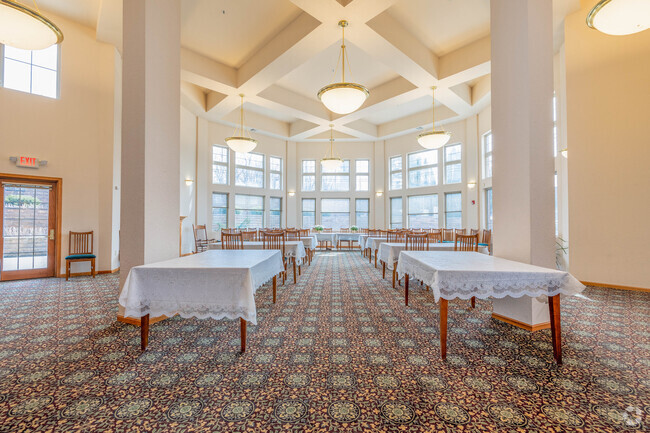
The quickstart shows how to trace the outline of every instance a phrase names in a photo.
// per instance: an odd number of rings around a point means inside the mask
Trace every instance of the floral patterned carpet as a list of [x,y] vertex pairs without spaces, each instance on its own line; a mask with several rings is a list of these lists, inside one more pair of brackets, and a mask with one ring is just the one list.
[[0,284],[0,432],[364,432],[595,432],[648,431],[650,424],[650,293],[589,288],[580,296],[562,300],[564,366],[554,365],[549,330],[530,333],[491,319],[491,303],[478,300],[476,310],[468,310],[468,301],[450,303],[448,359],[441,362],[438,341],[438,310],[431,293],[414,286],[409,308],[404,308],[402,290],[396,290],[358,253],[322,252],[297,282],[279,287],[277,304],[272,304],[268,285],[257,292],[259,325],[249,327],[248,350],[239,355],[239,322],[172,318],[152,326],[148,351],[140,353],[138,328],[116,322],[118,276],[107,275],[90,278],[32,280]]

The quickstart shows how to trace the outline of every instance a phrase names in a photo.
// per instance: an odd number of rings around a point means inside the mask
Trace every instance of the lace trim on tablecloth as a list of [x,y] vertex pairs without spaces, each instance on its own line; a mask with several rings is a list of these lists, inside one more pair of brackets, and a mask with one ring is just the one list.
[[242,318],[254,325],[257,325],[256,317],[256,313],[249,314],[248,308],[242,307],[225,307],[222,305],[199,305],[192,303],[180,303],[176,301],[169,302],[158,301],[154,302],[149,302],[150,306],[146,308],[144,305],[136,306],[126,306],[124,316],[129,317],[139,318],[148,314],[152,317],[166,316],[171,317],[177,314],[184,318],[193,318],[204,319],[211,318],[217,320],[224,319],[228,319],[232,320]]

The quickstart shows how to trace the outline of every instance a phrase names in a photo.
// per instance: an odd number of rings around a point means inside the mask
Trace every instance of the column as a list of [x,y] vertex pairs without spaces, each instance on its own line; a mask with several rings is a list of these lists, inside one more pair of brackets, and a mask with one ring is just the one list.
[[298,160],[297,162],[297,142],[287,141],[286,146],[286,158],[285,162],[286,184],[285,190],[287,193],[285,202],[286,210],[286,227],[307,228],[302,226],[302,222],[299,213],[299,209],[297,201],[298,181],[301,168]]
[[[493,162],[494,256],[551,268],[555,268],[554,253],[554,168],[552,134],[553,59],[552,2],[541,0],[491,0],[492,129],[494,142]],[[494,299],[492,316],[530,330],[542,329],[549,326],[548,307],[532,298],[516,298]]]
[[386,165],[385,141],[376,141],[373,145],[374,151],[373,160],[374,164],[371,164],[371,175],[373,180],[370,185],[374,185],[374,191],[371,186],[372,197],[370,201],[371,205],[370,207],[369,228],[376,229],[382,229],[387,227],[388,223],[388,217],[386,213],[387,194]]
[[122,286],[131,267],[178,257],[180,196],[180,0],[130,0],[123,4],[123,85],[121,193],[121,282]]

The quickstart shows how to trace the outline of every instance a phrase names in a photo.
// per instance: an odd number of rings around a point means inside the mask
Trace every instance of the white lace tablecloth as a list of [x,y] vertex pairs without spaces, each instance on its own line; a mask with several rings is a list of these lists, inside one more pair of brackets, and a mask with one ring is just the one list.
[[185,318],[196,317],[200,319],[211,318],[219,320],[224,318],[233,319],[241,318],[256,325],[256,310],[254,294],[257,289],[284,270],[280,251],[269,250],[255,251],[229,250],[210,250],[205,252],[160,262],[134,267],[130,270],[119,298],[119,304],[125,308],[125,317],[139,318],[148,314],[154,317],[179,315]]
[[[302,241],[285,241],[285,257],[290,258],[296,257],[296,265],[301,265],[306,257],[306,252],[305,245]],[[244,241],[243,244],[244,250],[259,250],[263,249],[263,241]],[[221,250],[221,244],[210,244],[208,249],[215,250]]]
[[367,239],[366,244],[364,248],[370,248],[372,252],[379,249],[379,247],[382,243],[386,243],[387,241],[386,237],[371,237]]
[[318,242],[316,236],[310,236],[308,237],[301,237],[301,241],[303,242],[304,246],[307,250],[315,250]]
[[516,298],[526,296],[534,297],[543,296],[553,296],[558,294],[573,295],[583,291],[585,286],[567,272],[508,260],[475,252],[409,251],[402,251],[399,256],[397,271],[400,275],[408,274],[410,278],[418,279],[432,288],[436,303],[441,297],[448,300],[457,298],[468,299],[474,296],[481,299],[512,297]]
[[[406,247],[405,243],[391,243],[385,242],[380,244],[378,254],[378,259],[386,264],[386,268],[392,270],[394,265],[398,260],[400,252],[404,251]],[[429,243],[429,251],[454,251],[455,243]],[[488,247],[479,245],[478,252],[484,254],[489,254]]]

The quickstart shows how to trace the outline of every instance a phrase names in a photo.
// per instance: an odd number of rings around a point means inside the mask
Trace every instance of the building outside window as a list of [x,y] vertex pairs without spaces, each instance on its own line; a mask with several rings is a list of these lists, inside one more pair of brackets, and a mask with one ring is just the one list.
[[459,191],[455,193],[445,193],[445,226],[447,229],[456,228],[462,228],[462,195]]
[[223,228],[227,228],[228,224],[228,194],[224,193],[218,193],[214,192],[216,193],[212,193],[212,231],[216,232]]
[[485,189],[486,215],[486,228],[491,231],[493,227],[493,215],[492,192],[492,188]]
[[303,198],[302,201],[302,229],[311,228],[316,225],[316,199],[312,198]]
[[462,151],[461,144],[455,144],[444,146],[444,154],[445,164],[444,168],[445,172],[444,176],[445,180],[445,184],[454,184],[462,182]]
[[270,179],[269,188],[273,190],[282,190],[282,178],[283,162],[282,158],[270,156],[269,161],[269,175]]
[[427,195],[408,196],[408,222],[409,228],[423,228],[427,229],[432,228],[438,228],[438,194],[431,194]]
[[402,206],[403,202],[402,197],[394,197],[390,199],[390,229],[396,229],[403,228]]
[[491,131],[483,135],[483,141],[482,145],[483,151],[483,169],[482,171],[483,175],[483,179],[492,178],[492,154],[493,148],[492,135]]
[[236,194],[235,197],[235,228],[259,228],[264,227],[264,196]]
[[229,151],[228,147],[224,146],[217,145],[213,145],[213,159],[212,182],[214,184],[220,184],[225,185],[229,183],[228,174],[228,161]]
[[18,49],[7,45],[3,46],[2,71],[2,86],[6,88],[51,98],[58,98],[59,45],[55,44],[48,48],[36,51]]
[[316,170],[316,160],[302,160],[302,191],[315,191],[316,185],[316,178],[315,174]]
[[369,228],[369,199],[356,199],[355,204],[355,225],[360,228]]
[[395,156],[390,158],[390,190],[401,190],[403,181],[402,176],[402,170],[403,160],[402,156]]
[[369,191],[369,160],[365,159],[360,160],[356,160],[355,164],[356,172],[356,191]]
[[432,186],[436,186],[438,183],[438,150],[425,150],[417,152],[408,155],[408,188],[414,188]]
[[282,198],[276,197],[270,197],[270,213],[269,228],[282,228]]
[[350,160],[346,160],[337,168],[330,171],[321,165],[321,191],[326,192],[334,192],[349,191],[350,187]]
[[265,157],[263,154],[253,153],[248,153],[244,154],[240,153],[236,153],[235,178],[235,185],[238,186],[258,188],[264,188],[264,164]]
[[350,227],[350,199],[321,199],[321,224],[325,227],[334,229],[335,231],[343,227],[347,228]]

